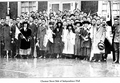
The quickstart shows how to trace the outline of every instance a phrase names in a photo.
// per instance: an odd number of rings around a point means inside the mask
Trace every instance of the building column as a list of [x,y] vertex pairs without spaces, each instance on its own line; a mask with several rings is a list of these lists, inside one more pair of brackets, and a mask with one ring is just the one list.
[[[115,2],[111,0],[111,7],[112,13],[113,13],[113,2]],[[114,15],[112,14],[112,26],[114,23]],[[119,8],[120,8],[120,7],[119,6]]]
[[62,11],[63,11],[63,6],[62,1],[60,1],[59,6],[59,10]]
[[78,1],[78,7],[77,8],[81,10],[81,1],[82,0]]
[[38,1],[36,1],[36,11],[38,11]]
[[72,8],[71,9],[72,12],[75,8],[75,2],[72,2],[71,5]]
[[101,9],[103,2],[104,1],[98,1],[98,15],[100,15],[101,17],[102,13],[102,7]]
[[21,14],[21,1],[18,1],[18,18]]
[[9,4],[9,0],[7,3],[7,14],[8,16],[10,12],[8,11],[10,11]]

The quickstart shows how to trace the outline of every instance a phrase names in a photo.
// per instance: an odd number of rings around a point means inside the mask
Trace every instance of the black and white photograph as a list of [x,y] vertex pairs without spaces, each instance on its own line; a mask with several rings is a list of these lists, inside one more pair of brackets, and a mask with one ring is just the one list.
[[[13,78],[28,78],[26,79],[33,78],[62,78],[120,78],[120,0],[19,0],[0,0],[0,79]],[[77,83],[83,83],[78,80],[74,81],[67,81],[62,82],[65,83],[70,83],[72,82]],[[47,83],[43,81],[39,81],[39,83]],[[54,83],[61,82],[59,81],[55,81]]]

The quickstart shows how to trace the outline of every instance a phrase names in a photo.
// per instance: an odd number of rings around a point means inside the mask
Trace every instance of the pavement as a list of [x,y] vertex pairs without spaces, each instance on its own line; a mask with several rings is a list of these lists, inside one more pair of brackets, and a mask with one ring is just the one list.
[[4,58],[0,58],[0,78],[42,78],[53,77],[58,78],[56,77],[62,78],[67,77],[81,78],[85,78],[108,77],[120,77],[120,64],[114,64],[112,61],[112,59],[108,59],[107,62],[91,62],[83,60],[73,59],[41,59],[35,59],[37,58],[31,59],[20,59]]

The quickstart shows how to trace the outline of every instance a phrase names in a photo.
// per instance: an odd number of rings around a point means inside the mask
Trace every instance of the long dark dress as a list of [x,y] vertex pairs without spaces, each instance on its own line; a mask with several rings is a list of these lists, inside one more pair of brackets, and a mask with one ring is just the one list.
[[81,47],[82,56],[86,57],[84,58],[89,58],[90,56],[91,51],[91,47],[92,43],[91,45],[91,40],[89,31],[88,31],[83,28],[81,31],[81,35],[83,35],[81,37],[83,36],[84,37],[88,36],[88,41],[84,41],[84,39],[82,37],[81,40],[82,38]]
[[27,41],[31,36],[31,29],[28,28],[25,32],[24,29],[22,29],[20,30],[22,34],[20,35],[25,35],[23,36],[27,39],[21,38],[20,52],[21,55],[30,55],[31,50],[30,45],[30,41],[31,40]]
[[5,51],[9,50],[8,51],[11,50],[11,43],[10,30],[10,26],[7,24],[5,24],[3,28],[4,32],[3,30],[4,39],[5,47],[4,45],[4,50],[7,50]]
[[[61,54],[63,50],[63,44],[61,34],[62,36],[62,29],[59,29],[62,28],[63,27],[61,27],[59,28],[56,28],[53,32],[55,33],[53,37],[54,39],[54,53],[57,54]],[[57,31],[57,29],[58,29],[58,30]]]
[[81,43],[80,32],[80,28],[79,30],[75,30],[75,35],[76,33],[75,40],[75,55],[77,56],[81,56],[81,50],[80,52],[81,47]]

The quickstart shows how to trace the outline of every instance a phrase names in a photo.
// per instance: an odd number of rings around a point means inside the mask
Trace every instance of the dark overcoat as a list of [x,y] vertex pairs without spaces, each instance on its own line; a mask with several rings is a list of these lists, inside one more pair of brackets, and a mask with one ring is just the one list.
[[11,48],[11,43],[10,30],[11,30],[9,25],[8,24],[4,24],[3,29],[4,42],[5,44],[4,49],[6,50],[10,50]]
[[[59,54],[61,54],[63,50],[64,46],[63,42],[62,41],[62,36],[61,38],[62,34],[62,28],[64,27],[56,27],[56,29],[52,32],[56,33],[53,35],[54,41],[54,53]],[[58,29],[58,30],[57,31],[57,29]]]

